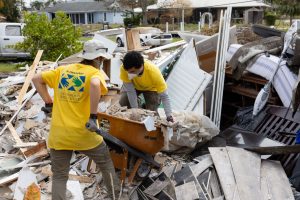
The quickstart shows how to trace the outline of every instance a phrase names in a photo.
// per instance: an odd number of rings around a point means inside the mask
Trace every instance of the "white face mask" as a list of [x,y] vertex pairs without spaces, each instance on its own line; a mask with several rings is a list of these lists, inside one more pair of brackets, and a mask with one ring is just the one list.
[[138,74],[132,73],[128,73],[128,79],[131,80],[136,77],[138,76]]

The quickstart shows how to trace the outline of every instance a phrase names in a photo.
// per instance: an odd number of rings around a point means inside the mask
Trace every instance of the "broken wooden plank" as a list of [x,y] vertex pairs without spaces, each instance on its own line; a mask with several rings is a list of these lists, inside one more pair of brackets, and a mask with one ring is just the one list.
[[195,177],[197,177],[208,168],[212,165],[213,165],[213,163],[212,159],[210,155],[208,155],[201,160],[199,160],[197,164],[193,165],[190,166],[193,172]]
[[39,62],[43,53],[43,50],[39,50],[37,53],[32,65],[28,73],[22,88],[19,94],[17,100],[18,98],[18,104],[21,105],[23,101],[23,98],[26,93],[28,89],[32,79],[34,75]]
[[163,172],[155,181],[155,182],[151,184],[148,188],[144,190],[144,193],[152,196],[156,196],[158,194],[169,184],[169,180],[168,180],[166,175]]
[[33,147],[39,144],[36,142],[28,142],[26,143],[18,143],[12,146],[15,148],[24,148]]
[[261,186],[262,190],[261,191],[263,196],[262,200],[270,200],[268,199],[277,200],[294,200],[294,196],[288,179],[286,174],[282,166],[279,161],[266,160],[262,160],[261,169]]
[[199,199],[199,198],[195,183],[194,182],[191,182],[175,187],[176,197],[176,199],[181,200],[190,200]]
[[1,179],[0,182],[0,186],[2,186],[6,184],[10,183],[16,180],[19,176],[19,172],[16,173]]
[[186,167],[174,174],[174,178],[177,184],[190,182],[194,182],[198,195],[200,198],[200,200],[206,200],[207,198],[205,197],[203,189],[202,189],[200,184],[195,176],[193,171],[189,165],[186,166]]
[[236,191],[235,193],[236,187],[237,187],[232,168],[230,160],[228,155],[227,150],[224,146],[220,148],[209,148],[209,151],[212,157],[212,159],[216,168],[217,173],[224,193],[226,199],[235,200],[240,200],[239,196]]
[[226,147],[232,167],[237,186],[238,192],[241,199],[246,200],[261,199],[260,182],[260,177],[261,159],[259,155],[243,149],[241,148],[230,147]]
[[[87,176],[80,176],[72,174],[69,174],[69,180],[78,181],[81,183],[93,183],[94,181],[94,179]],[[50,166],[46,166],[42,168],[41,173],[46,176],[53,176],[53,174],[50,168]]]
[[300,144],[294,144],[296,145],[279,146],[261,147],[246,147],[245,149],[250,151],[255,152],[262,155],[272,155],[285,154],[300,153]]
[[215,169],[213,169],[211,174],[211,178],[210,185],[212,192],[214,198],[220,197],[222,195],[220,186],[217,175]]

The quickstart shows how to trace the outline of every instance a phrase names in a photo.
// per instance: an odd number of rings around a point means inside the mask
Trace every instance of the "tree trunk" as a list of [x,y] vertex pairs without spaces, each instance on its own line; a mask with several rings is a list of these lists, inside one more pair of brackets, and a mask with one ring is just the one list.
[[292,24],[293,16],[291,14],[290,17],[290,27]]
[[140,0],[140,4],[142,11],[142,23],[143,25],[147,25],[148,24],[147,17],[147,12],[148,0]]

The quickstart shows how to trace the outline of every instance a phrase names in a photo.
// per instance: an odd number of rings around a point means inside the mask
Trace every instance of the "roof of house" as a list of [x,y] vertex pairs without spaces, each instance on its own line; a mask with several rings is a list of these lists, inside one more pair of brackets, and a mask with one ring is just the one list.
[[[234,7],[267,7],[269,6],[261,1],[263,0],[183,0],[179,1],[173,0],[158,0],[157,7],[161,8],[162,7],[170,8],[175,7],[180,7],[199,8],[215,8],[231,6]],[[175,2],[181,2],[179,3],[173,3]]]
[[108,1],[90,2],[62,2],[56,3],[53,7],[49,7],[45,8],[46,13],[47,12],[54,13],[58,11],[63,11],[67,13],[83,13],[88,12],[107,11],[111,9],[111,7],[110,6],[115,2],[111,0],[106,0]]

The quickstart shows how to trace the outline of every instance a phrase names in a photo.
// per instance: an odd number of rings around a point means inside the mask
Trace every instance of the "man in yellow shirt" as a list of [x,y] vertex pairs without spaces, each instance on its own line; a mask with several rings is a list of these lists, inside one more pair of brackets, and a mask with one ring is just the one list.
[[169,97],[167,93],[167,85],[158,67],[149,61],[147,59],[145,62],[143,57],[140,53],[135,51],[131,51],[126,54],[123,60],[123,64],[120,70],[120,77],[123,82],[123,85],[121,93],[121,97],[119,102],[121,106],[126,106],[129,108],[139,108],[137,95],[143,94],[145,101],[145,108],[154,111],[156,111],[162,101],[165,113],[168,121],[173,122],[172,111]]
[[[118,178],[116,176],[113,164],[107,147],[102,137],[94,132],[97,128],[97,110],[100,96],[107,93],[106,83],[103,75],[99,69],[104,59],[110,59],[111,55],[107,53],[107,50],[102,43],[96,40],[85,41],[83,52],[77,56],[84,59],[81,63],[58,67],[57,69],[44,72],[34,76],[33,82],[38,92],[44,101],[46,106],[43,108],[43,112],[52,113],[51,126],[48,141],[48,145],[50,152],[53,176],[52,189],[52,200],[66,200],[66,185],[68,178],[70,165],[70,161],[73,151],[78,151],[88,156],[95,161],[102,173],[104,183],[107,187],[109,196],[111,197],[115,188],[115,194],[119,194],[120,186]],[[47,90],[47,86],[54,89],[54,99],[52,100]],[[86,127],[86,122],[90,123],[89,130]]]

